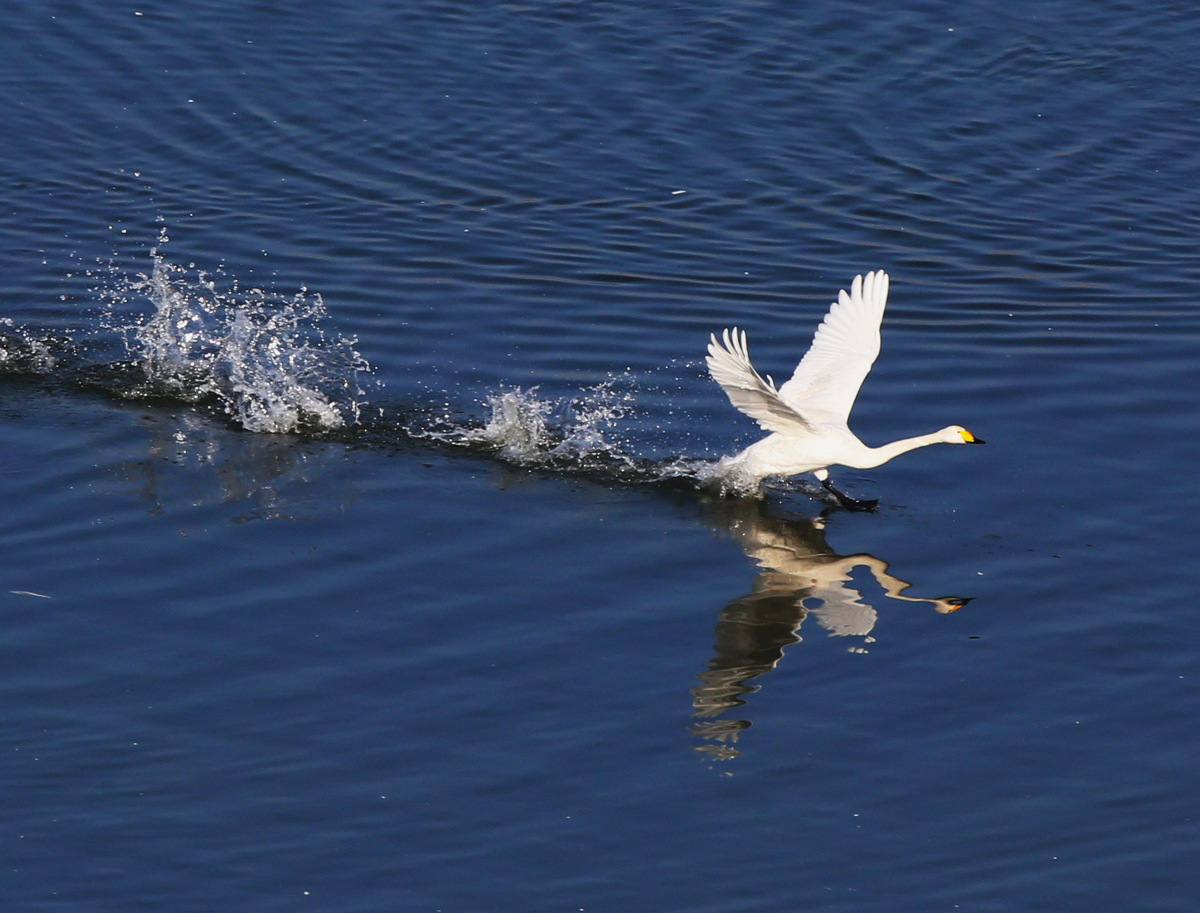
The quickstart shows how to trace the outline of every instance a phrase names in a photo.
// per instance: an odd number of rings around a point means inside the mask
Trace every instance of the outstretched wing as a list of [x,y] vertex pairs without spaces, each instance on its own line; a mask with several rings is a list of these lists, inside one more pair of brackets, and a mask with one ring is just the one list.
[[735,407],[756,420],[760,426],[769,431],[800,433],[811,430],[807,421],[782,399],[772,380],[764,380],[750,363],[745,332],[734,328],[724,330],[720,341],[713,333],[708,349],[707,364],[711,375],[724,390]]
[[797,367],[792,377],[778,389],[777,396],[812,422],[846,422],[860,388],[879,353],[881,344],[880,327],[888,296],[889,276],[880,270],[855,277],[849,292],[842,290],[817,330],[811,347]]

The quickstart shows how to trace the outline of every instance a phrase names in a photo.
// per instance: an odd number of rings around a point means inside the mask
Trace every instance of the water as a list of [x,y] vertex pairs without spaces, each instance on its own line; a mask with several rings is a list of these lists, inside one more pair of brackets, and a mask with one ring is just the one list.
[[[0,898],[19,910],[597,911],[1192,910],[1197,906],[1196,574],[1197,201],[1195,11],[1180,4],[808,4],[345,4],[322,10],[197,0],[156,8],[64,1],[8,11],[0,46],[6,204],[0,221],[1,763]],[[840,487],[882,503],[874,515],[836,510],[809,479],[775,486],[763,501],[721,499],[695,483],[705,467],[756,437],[702,370],[708,333],[743,326],[762,371],[786,378],[836,290],[874,267],[894,277],[881,355],[856,406],[853,427],[873,445],[959,422],[989,441],[986,448],[930,447],[869,472],[833,471]]]

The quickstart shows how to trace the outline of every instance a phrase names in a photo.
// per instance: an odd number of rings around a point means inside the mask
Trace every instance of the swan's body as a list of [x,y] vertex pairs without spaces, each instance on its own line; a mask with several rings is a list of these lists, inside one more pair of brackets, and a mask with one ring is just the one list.
[[756,489],[764,478],[811,472],[846,507],[871,510],[877,502],[852,500],[832,486],[827,468],[833,464],[862,469],[879,466],[906,452],[935,443],[983,443],[960,425],[952,425],[935,432],[897,441],[878,447],[867,446],[850,431],[847,422],[853,403],[880,350],[880,329],[890,283],[886,272],[878,271],[855,277],[849,294],[843,289],[816,332],[811,347],[786,383],[777,388],[769,375],[765,380],[750,363],[745,333],[735,328],[711,337],[707,359],[709,371],[735,405],[771,434],[718,465],[719,473],[737,489]]

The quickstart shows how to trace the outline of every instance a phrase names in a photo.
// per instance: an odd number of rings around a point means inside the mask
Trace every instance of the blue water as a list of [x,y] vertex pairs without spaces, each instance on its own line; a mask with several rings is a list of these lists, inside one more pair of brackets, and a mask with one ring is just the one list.
[[[7,10],[0,36],[0,504],[0,901],[18,911],[781,911],[1194,911],[1199,903],[1197,567],[1200,171],[1200,24],[1191,5],[1111,3],[732,4],[353,2],[315,7],[199,0],[154,6],[59,0]],[[853,427],[873,445],[960,422],[989,442],[985,448],[929,447],[871,471],[834,470],[843,489],[882,501],[873,515],[837,510],[808,482],[773,487],[764,502],[722,500],[695,488],[689,474],[757,435],[703,371],[708,333],[743,326],[761,370],[786,378],[838,288],[876,267],[894,277],[881,356],[856,405]]]

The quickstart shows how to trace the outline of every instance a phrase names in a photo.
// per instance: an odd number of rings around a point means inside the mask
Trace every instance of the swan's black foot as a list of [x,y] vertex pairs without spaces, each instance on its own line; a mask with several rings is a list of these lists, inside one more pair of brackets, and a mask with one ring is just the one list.
[[879,499],[855,499],[850,497],[837,489],[827,478],[820,482],[824,488],[832,494],[844,508],[851,511],[868,512],[876,510]]
[[847,497],[839,498],[839,502],[848,510],[862,512],[872,512],[876,510],[879,503],[879,499],[855,499]]

